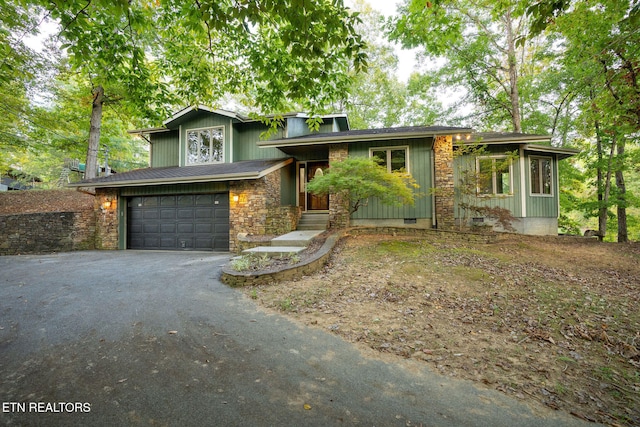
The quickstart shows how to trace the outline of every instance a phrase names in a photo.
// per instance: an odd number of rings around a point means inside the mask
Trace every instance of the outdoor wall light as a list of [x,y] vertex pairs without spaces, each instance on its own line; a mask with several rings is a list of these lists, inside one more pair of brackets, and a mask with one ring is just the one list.
[[105,200],[102,204],[103,209],[105,209],[105,210],[111,207],[112,202],[109,200]]
[[239,201],[239,197],[238,195],[234,195],[232,198],[233,202],[237,203]]

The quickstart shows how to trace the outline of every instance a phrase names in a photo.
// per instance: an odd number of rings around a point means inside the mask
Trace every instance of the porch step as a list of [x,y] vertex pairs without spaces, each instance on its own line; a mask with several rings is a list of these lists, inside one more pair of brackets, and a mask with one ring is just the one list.
[[271,240],[271,246],[274,247],[287,246],[292,247],[306,247],[310,242],[313,238],[317,236],[323,232],[323,230],[297,230],[275,238]]
[[303,213],[298,223],[297,230],[326,230],[328,225],[329,219],[329,213]]
[[275,247],[269,246],[261,246],[245,250],[241,253],[245,254],[266,255],[270,257],[285,256],[292,254],[298,253],[305,249],[305,247],[299,246],[279,246]]

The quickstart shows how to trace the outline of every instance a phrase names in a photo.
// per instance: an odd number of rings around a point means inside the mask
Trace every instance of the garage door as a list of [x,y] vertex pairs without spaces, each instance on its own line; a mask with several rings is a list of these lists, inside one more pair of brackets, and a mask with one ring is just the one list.
[[153,196],[131,197],[128,201],[128,224],[127,247],[131,249],[183,250],[212,250],[229,251],[229,198],[228,193],[213,194]]

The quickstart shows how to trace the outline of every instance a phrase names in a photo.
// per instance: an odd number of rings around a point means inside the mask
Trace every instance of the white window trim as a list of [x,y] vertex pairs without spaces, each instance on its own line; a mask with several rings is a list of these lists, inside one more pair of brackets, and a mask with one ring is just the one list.
[[369,147],[369,158],[373,158],[373,151],[380,151],[387,150],[387,160],[386,158],[387,166],[387,171],[391,172],[390,167],[391,169],[391,150],[405,150],[405,171],[410,174],[410,154],[409,145],[403,146],[396,146],[374,147]]
[[496,193],[497,185],[496,173],[492,166],[492,187],[493,193],[482,193],[479,184],[476,190],[478,197],[510,197],[514,196],[513,177],[513,161],[504,155],[491,155],[489,156],[480,156],[476,157],[476,170],[479,174],[480,168],[480,161],[488,159],[495,160],[509,160],[509,193]]
[[[529,194],[533,197],[545,197],[547,198],[555,196],[554,188],[555,186],[553,169],[555,169],[553,159],[552,157],[544,156],[529,156],[529,161],[527,162],[528,166],[529,180]],[[531,166],[531,160],[549,160],[551,165],[552,170],[550,187],[551,191],[551,194],[537,193],[533,193],[532,183],[533,185]],[[540,183],[542,189],[542,183]]]
[[[195,166],[209,164],[218,164],[225,163],[225,126],[209,126],[205,127],[195,128],[186,129],[184,135],[185,135],[184,148],[183,153],[184,151],[185,166]],[[189,150],[188,143],[189,139],[188,136],[189,132],[200,131],[211,129],[222,129],[222,145],[221,149],[222,159],[221,161],[215,161],[192,163],[188,163],[188,158]]]

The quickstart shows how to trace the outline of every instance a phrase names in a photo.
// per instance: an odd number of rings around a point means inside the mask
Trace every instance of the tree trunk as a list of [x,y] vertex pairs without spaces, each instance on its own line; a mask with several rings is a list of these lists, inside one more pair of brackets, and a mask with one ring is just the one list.
[[599,212],[599,222],[598,237],[601,242],[606,235],[607,222],[609,199],[611,185],[611,181],[613,157],[615,151],[616,141],[615,137],[612,139],[605,177],[602,168],[603,152],[602,139],[598,120],[595,122],[597,147],[598,165],[597,169]]
[[90,129],[87,154],[86,159],[85,179],[91,179],[97,177],[97,154],[99,150],[100,142],[101,123],[104,98],[104,88],[99,84],[93,91],[93,95],[92,110],[90,122]]
[[618,166],[615,173],[616,181],[616,185],[618,190],[617,205],[618,229],[618,242],[623,243],[628,242],[627,224],[626,205],[626,187],[623,173],[625,142],[623,137],[617,148]]
[[508,60],[508,70],[510,85],[510,92],[511,112],[513,128],[514,132],[522,132],[521,117],[519,102],[518,77],[517,72],[517,64],[515,42],[515,38],[513,34],[513,23],[511,13],[512,12],[508,11],[505,17],[505,23],[507,35],[508,51],[507,50]]

